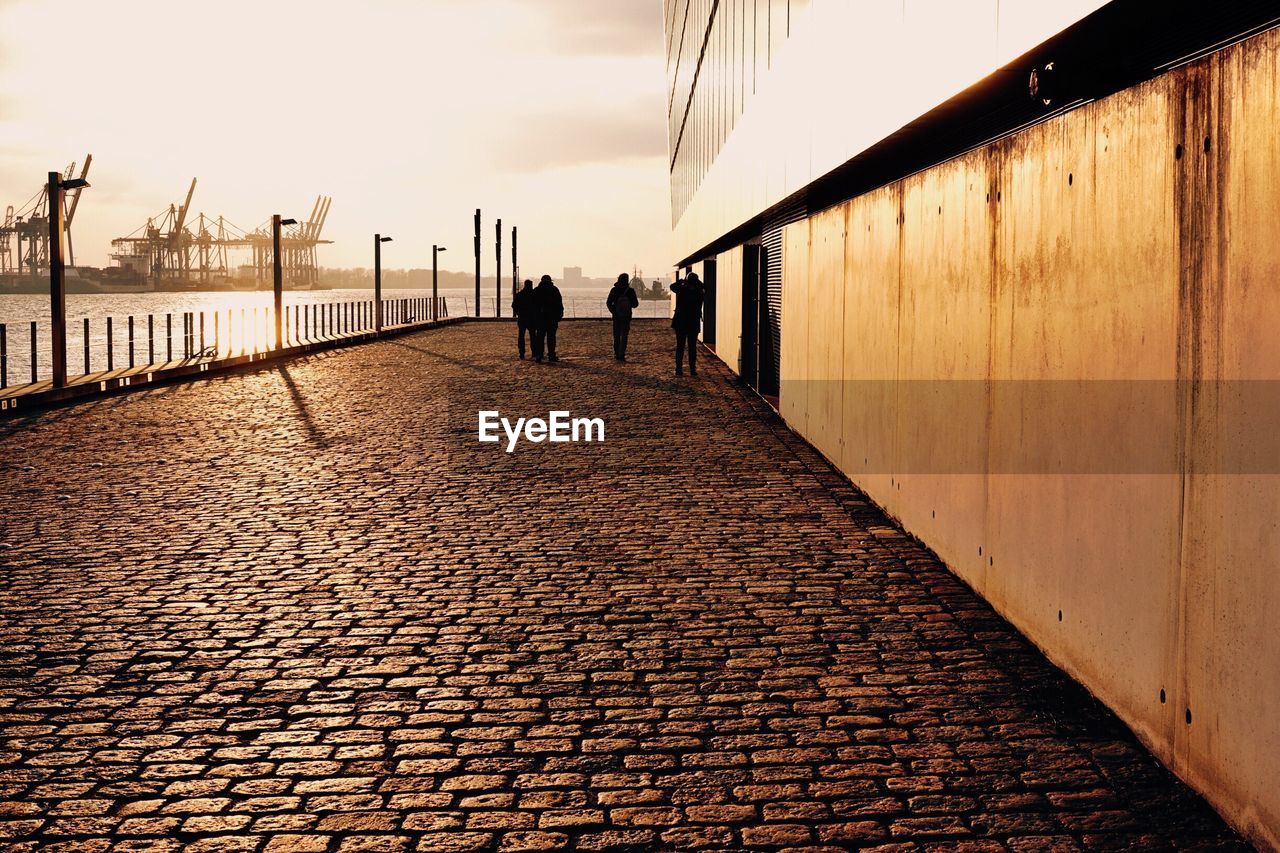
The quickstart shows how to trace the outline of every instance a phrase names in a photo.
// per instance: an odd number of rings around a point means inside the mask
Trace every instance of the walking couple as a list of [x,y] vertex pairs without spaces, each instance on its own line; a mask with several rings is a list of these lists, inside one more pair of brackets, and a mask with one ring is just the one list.
[[525,280],[522,288],[513,299],[512,308],[518,324],[518,339],[519,355],[522,360],[526,357],[526,331],[530,334],[533,359],[540,364],[545,356],[548,362],[559,361],[556,351],[558,326],[564,315],[563,302],[560,292],[549,275],[543,275],[536,289],[531,280]]

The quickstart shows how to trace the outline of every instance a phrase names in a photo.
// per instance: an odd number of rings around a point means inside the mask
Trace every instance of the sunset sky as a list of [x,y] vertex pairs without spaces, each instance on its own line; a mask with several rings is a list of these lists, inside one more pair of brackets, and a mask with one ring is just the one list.
[[[77,214],[74,233],[78,264],[107,265],[110,238],[130,233],[183,196],[192,177],[199,179],[191,214],[222,215],[246,230],[259,226],[274,212],[305,219],[318,193],[334,198],[320,263],[333,267],[369,266],[374,231],[395,237],[383,256],[387,267],[429,266],[432,242],[449,246],[446,269],[470,269],[473,208],[484,208],[484,271],[492,273],[493,218],[520,226],[522,273],[559,272],[564,265],[583,266],[587,275],[610,276],[637,265],[653,275],[665,272],[670,259],[661,0],[367,0],[358,4],[296,0],[223,0],[217,4],[152,0],[0,0],[0,207],[23,204],[39,187],[43,174],[93,154],[91,185]],[[47,42],[56,32],[62,53],[50,72]]]

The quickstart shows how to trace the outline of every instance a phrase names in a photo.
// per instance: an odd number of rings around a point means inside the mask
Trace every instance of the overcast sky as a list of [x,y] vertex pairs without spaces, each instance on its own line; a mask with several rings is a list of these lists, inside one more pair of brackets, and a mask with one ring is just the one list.
[[[221,0],[215,4],[188,0],[0,0],[0,206],[23,204],[38,188],[43,174],[94,154],[90,182],[73,229],[79,264],[106,265],[110,239],[130,232],[183,196],[192,177],[200,179],[191,208],[252,230],[275,212],[305,219],[319,193],[334,197],[320,262],[326,266],[369,266],[373,231],[394,236],[383,257],[387,266],[429,266],[432,242],[449,246],[445,269],[470,269],[472,214],[484,208],[484,269],[491,273],[494,216],[520,226],[521,267],[526,276],[580,264],[588,275],[611,276],[637,265],[652,275],[665,272],[670,256],[661,0]],[[50,72],[46,51],[55,33],[62,55]]]

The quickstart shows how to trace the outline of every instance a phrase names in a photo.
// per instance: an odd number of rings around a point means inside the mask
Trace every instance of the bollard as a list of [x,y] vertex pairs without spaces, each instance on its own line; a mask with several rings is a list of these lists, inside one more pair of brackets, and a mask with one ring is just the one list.
[[154,339],[154,315],[148,313],[147,317],[148,335],[148,364],[155,364]]
[[91,371],[90,325],[90,320],[86,317],[83,321],[83,344],[84,372],[87,376]]
[[135,338],[134,319],[133,315],[129,315],[127,323],[128,329],[128,367],[132,369],[135,365]]
[[7,388],[8,384],[7,374],[8,370],[7,337],[7,326],[4,324],[0,324],[0,389]]
[[113,370],[113,318],[109,316],[106,319],[106,335],[107,371]]
[[37,321],[31,321],[30,326],[30,366],[31,382],[34,383],[37,381],[38,368],[37,361],[38,350],[37,352]]

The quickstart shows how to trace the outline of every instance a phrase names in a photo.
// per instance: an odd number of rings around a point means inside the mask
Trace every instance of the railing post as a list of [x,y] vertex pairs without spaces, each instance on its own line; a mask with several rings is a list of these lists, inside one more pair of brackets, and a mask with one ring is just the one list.
[[202,310],[199,315],[199,352],[203,358],[205,348],[205,312]]
[[148,338],[148,365],[155,364],[154,337],[154,314],[147,314]]
[[5,324],[0,324],[0,389],[7,388],[8,384],[8,377],[7,328]]
[[31,382],[36,383],[38,374],[38,363],[37,338],[38,330],[36,321],[31,321],[30,326],[30,366]]
[[127,324],[128,328],[128,364],[129,368],[135,367],[135,324],[133,315],[129,315]]
[[84,369],[84,374],[88,375],[91,371],[90,323],[90,319],[86,317],[83,321],[83,347]]
[[111,371],[114,367],[113,358],[113,318],[109,316],[106,319],[107,351],[107,371]]
[[172,323],[172,313],[166,313],[166,362],[170,362],[173,360]]
[[220,358],[221,351],[220,328],[220,311],[216,310],[213,313],[213,319],[214,359]]

